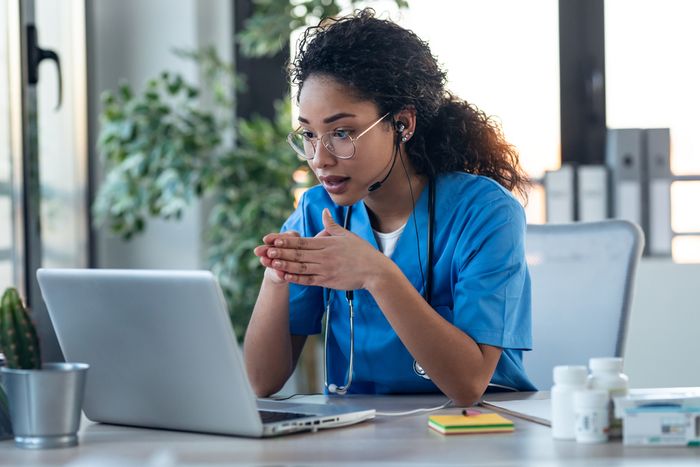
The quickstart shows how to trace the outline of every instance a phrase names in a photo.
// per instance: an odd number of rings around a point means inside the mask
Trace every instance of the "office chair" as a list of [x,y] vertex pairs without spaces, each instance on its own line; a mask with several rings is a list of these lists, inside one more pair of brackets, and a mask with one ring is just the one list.
[[555,365],[587,365],[590,357],[622,356],[637,264],[642,252],[644,241],[643,233],[636,224],[621,219],[596,222],[561,224],[527,225],[526,255],[532,283],[532,323],[533,351],[523,353],[525,370],[533,383],[541,390],[549,390],[552,385],[552,370]]

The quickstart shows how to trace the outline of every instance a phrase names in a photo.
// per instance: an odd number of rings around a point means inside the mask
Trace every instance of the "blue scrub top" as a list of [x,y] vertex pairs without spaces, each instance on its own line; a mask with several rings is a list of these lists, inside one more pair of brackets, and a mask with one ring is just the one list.
[[[489,178],[465,173],[446,173],[436,178],[432,307],[444,318],[467,334],[478,343],[499,347],[504,350],[490,383],[523,391],[536,390],[525,374],[522,363],[522,350],[531,350],[531,289],[524,248],[526,222],[523,208],[511,193]],[[350,393],[432,393],[440,391],[433,382],[418,375],[414,370],[414,360],[384,316],[371,295],[365,290],[355,290],[354,295],[355,321],[355,349],[354,372]],[[417,252],[418,247],[423,267],[427,268],[428,191],[427,186],[421,194],[391,257],[415,288],[425,296]],[[345,385],[349,361],[349,313],[344,291],[329,290],[326,295],[330,301],[330,328],[328,340],[328,384]],[[282,231],[295,230],[305,237],[312,237],[323,229],[322,209],[329,208],[337,223],[342,225],[345,208],[335,205],[322,186],[315,186],[305,193],[295,211],[284,224]],[[290,284],[290,330],[293,335],[320,334],[324,307],[323,288]],[[378,249],[368,213],[362,200],[353,206],[350,230]],[[414,225],[414,216],[417,223],[418,241]]]

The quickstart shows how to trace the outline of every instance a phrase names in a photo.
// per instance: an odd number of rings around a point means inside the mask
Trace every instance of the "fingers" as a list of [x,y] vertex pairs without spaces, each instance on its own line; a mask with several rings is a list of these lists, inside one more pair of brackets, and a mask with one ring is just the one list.
[[310,286],[321,285],[322,281],[321,276],[315,275],[302,275],[286,273],[283,275],[283,279],[288,282],[297,284]]
[[294,237],[288,236],[275,238],[271,245],[280,248],[291,249],[314,250],[319,250],[327,247],[333,243],[333,242],[329,235],[322,232],[315,237],[310,238],[306,237]]
[[267,245],[261,245],[263,246],[259,246],[255,247],[253,251],[256,256],[263,258],[263,257],[267,257],[267,252],[271,247]]
[[[319,280],[318,272],[319,265],[308,261],[313,255],[313,249],[320,249],[322,245],[313,246],[295,230],[281,233],[270,233],[263,237],[264,244],[254,248],[254,254],[259,257],[260,264],[269,269],[276,279],[304,285],[315,285]],[[315,238],[326,237],[331,235],[324,230],[318,233]],[[283,245],[287,248],[278,248]]]
[[297,262],[314,263],[322,263],[322,255],[319,250],[310,250],[272,247],[266,247],[265,255],[269,258],[274,259],[278,259]]
[[282,237],[300,237],[299,232],[293,231],[288,231],[281,233],[271,233],[264,236],[263,239],[264,244],[269,245],[273,245],[275,240]]
[[260,257],[260,263],[273,273],[278,279],[304,285],[319,285],[321,276],[318,274],[319,270],[319,265],[307,263],[299,263],[280,260],[273,260],[266,257]]
[[285,250],[264,245],[258,247],[254,250],[256,255],[259,256],[259,261],[264,267],[273,269],[282,273],[290,273],[303,275],[318,274],[321,266],[318,262],[314,262],[312,257],[314,252],[303,250]]
[[310,275],[319,274],[321,266],[317,264],[304,262],[297,262],[274,259],[270,261],[270,268],[287,273],[302,275]]
[[299,233],[295,231],[287,231],[282,233],[271,233],[264,236],[262,240],[264,244],[259,246],[255,247],[253,251],[255,255],[261,258],[267,256],[267,252],[270,246],[272,246],[277,238],[284,237],[300,237]]

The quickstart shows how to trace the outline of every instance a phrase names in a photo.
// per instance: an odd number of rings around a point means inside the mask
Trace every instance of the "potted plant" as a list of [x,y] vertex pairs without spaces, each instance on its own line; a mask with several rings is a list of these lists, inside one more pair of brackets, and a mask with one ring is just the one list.
[[85,380],[88,365],[83,363],[49,363],[42,366],[38,336],[33,323],[16,289],[8,287],[0,300],[0,347],[5,357],[6,366],[1,368],[3,388],[0,388],[0,401],[9,411],[12,429],[17,446],[25,448],[47,448],[73,446],[77,444],[77,431],[79,427]]

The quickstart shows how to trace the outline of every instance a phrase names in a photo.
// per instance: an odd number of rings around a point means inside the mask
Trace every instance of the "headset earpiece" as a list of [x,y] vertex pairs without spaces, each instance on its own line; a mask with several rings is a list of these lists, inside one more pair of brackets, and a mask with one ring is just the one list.
[[397,133],[401,133],[405,130],[406,126],[405,126],[404,122],[400,121],[396,121],[398,122],[395,122],[395,128]]

